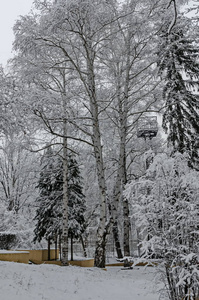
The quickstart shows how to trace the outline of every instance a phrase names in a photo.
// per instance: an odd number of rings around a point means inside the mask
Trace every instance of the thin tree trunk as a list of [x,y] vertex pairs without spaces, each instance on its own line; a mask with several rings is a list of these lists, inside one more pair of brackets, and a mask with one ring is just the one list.
[[[97,232],[97,237],[95,255],[95,267],[105,268],[105,256],[107,235],[109,231],[109,226],[106,226],[106,219],[107,217],[106,212],[107,196],[106,192],[105,171],[103,159],[102,148],[101,135],[99,121],[98,101],[97,100],[96,93],[95,76],[94,65],[95,53],[92,47],[92,40],[88,35],[88,39],[85,44],[85,47],[87,55],[87,84],[88,94],[90,102],[90,110],[92,118],[92,128],[93,132],[92,135],[92,140],[93,144],[96,163],[97,172],[99,189],[100,193],[100,219]],[[90,29],[88,23],[88,31]]]
[[62,237],[62,264],[63,266],[67,266],[68,264],[68,164],[67,159],[68,161],[67,150],[67,137],[66,139],[67,133],[66,120],[64,120],[63,129],[64,134],[63,143],[63,218]]
[[[126,150],[127,128],[128,108],[129,94],[129,90],[130,74],[131,62],[130,64],[131,58],[131,49],[130,44],[131,34],[129,30],[125,43],[126,41],[126,48],[127,52],[126,65],[125,84],[124,88],[123,109],[123,113],[121,131],[121,147],[123,147],[123,150],[121,154],[123,157],[120,158],[123,160],[122,166],[123,170],[123,182],[122,191],[124,190],[125,186],[127,183],[127,179],[126,158]],[[130,240],[129,242],[130,234],[130,227],[129,208],[128,200],[123,196],[122,195],[123,205],[123,210],[124,238],[123,236],[124,244],[124,256],[130,256]]]
[[130,245],[129,241],[130,235],[130,228],[129,211],[129,206],[128,202],[126,198],[124,198],[123,201],[123,211],[124,219],[123,223],[124,237],[124,256],[130,256]]
[[[123,213],[123,240],[124,252],[124,256],[130,256],[130,230],[131,226],[129,214],[129,204],[127,198],[126,198],[122,195]],[[122,189],[123,191],[127,182],[126,164],[126,155],[124,155],[123,172],[123,187]]]
[[137,231],[137,245],[138,253],[138,257],[141,257],[141,251],[140,240],[139,229],[135,230]]
[[73,255],[73,235],[71,233],[71,261],[73,261],[74,260]]
[[62,260],[62,251],[61,238],[61,234],[59,234],[59,256],[61,262]]
[[49,262],[51,258],[50,253],[50,238],[48,238],[48,260]]
[[113,239],[114,237],[115,246],[118,258],[123,258],[123,255],[121,247],[119,234],[118,225],[118,219],[119,215],[118,210],[119,204],[121,197],[123,173],[122,170],[123,170],[122,165],[122,161],[124,161],[120,158],[124,156],[121,155],[121,146],[120,144],[119,162],[117,174],[117,177],[113,194],[113,200],[111,206],[111,210],[112,225]]
[[109,206],[110,208],[110,212],[112,224],[112,230],[115,248],[117,253],[117,258],[123,258],[123,255],[121,247],[119,232],[118,227],[118,215],[119,217],[118,211],[119,203],[121,195],[121,182],[122,180],[121,175],[120,168],[118,168],[117,177],[115,187],[113,193],[113,197],[111,205]]
[[82,236],[81,234],[80,238],[83,250],[84,256],[85,257],[87,257],[87,254],[85,244]]
[[101,136],[99,126],[98,115],[98,111],[97,104],[95,103],[90,106],[92,106],[93,126],[93,140],[96,163],[98,178],[98,182],[100,194],[100,219],[98,228],[97,232],[97,236],[95,256],[95,266],[103,268],[105,267],[105,260],[106,236],[108,232],[106,225],[106,206],[107,200],[106,187],[104,169],[103,157],[102,153]]
[[55,260],[57,260],[57,247],[58,249],[57,244],[57,234],[55,237]]
[[114,239],[115,247],[117,254],[117,258],[123,258],[123,255],[120,242],[119,237],[118,223],[117,220],[116,220],[113,225],[113,226],[112,230]]
[[127,52],[126,69],[124,90],[121,89],[122,73],[118,62],[116,69],[116,73],[115,73],[117,85],[117,92],[118,108],[120,125],[119,129],[120,143],[118,168],[115,186],[113,200],[112,208],[113,226],[113,234],[115,242],[117,254],[119,258],[123,257],[120,244],[119,238],[117,221],[118,213],[118,209],[120,200],[122,200],[123,214],[123,236],[124,256],[130,256],[130,245],[129,241],[130,233],[130,227],[129,210],[128,201],[123,196],[123,191],[127,182],[126,157],[127,129],[128,107],[128,103],[129,97],[128,93],[129,85],[130,59],[130,46],[128,38],[127,40]]

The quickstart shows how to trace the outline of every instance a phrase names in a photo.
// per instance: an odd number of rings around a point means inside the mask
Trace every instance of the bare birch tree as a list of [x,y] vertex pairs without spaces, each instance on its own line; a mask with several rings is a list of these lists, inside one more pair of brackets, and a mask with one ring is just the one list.
[[165,6],[160,2],[155,4],[150,2],[140,1],[124,1],[119,11],[115,11],[117,21],[112,28],[112,36],[106,48],[102,60],[106,65],[114,93],[113,98],[113,102],[108,109],[107,113],[111,121],[117,132],[115,139],[118,146],[116,169],[117,167],[111,205],[112,206],[113,230],[118,257],[122,256],[117,225],[118,216],[121,215],[119,211],[119,204],[121,199],[123,210],[123,238],[124,256],[130,256],[130,231],[131,227],[129,215],[129,209],[128,200],[123,195],[124,186],[126,185],[129,170],[131,163],[130,155],[132,151],[131,143],[136,140],[136,120],[146,112],[157,111],[160,107],[161,102],[157,95],[157,89],[159,81],[154,79],[156,72],[156,57],[153,50],[156,44],[156,33],[159,28],[157,21],[160,8],[164,11]]

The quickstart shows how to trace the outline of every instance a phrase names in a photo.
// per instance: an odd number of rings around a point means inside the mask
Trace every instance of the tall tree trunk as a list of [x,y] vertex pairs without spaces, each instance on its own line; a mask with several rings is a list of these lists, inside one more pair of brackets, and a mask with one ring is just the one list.
[[117,253],[117,258],[123,258],[123,254],[122,252],[121,245],[119,237],[118,222],[116,219],[115,222],[114,222],[112,230],[115,244],[115,248]]
[[[131,226],[129,214],[129,204],[127,198],[126,198],[122,195],[123,213],[123,240],[124,252],[124,256],[130,256],[130,230]],[[123,162],[123,166],[122,164],[123,172],[123,178],[122,191],[123,191],[127,182],[126,162],[126,154],[124,151]]]
[[83,250],[84,256],[85,257],[87,257],[87,254],[85,245],[84,240],[81,234],[80,238]]
[[106,208],[107,200],[106,187],[103,157],[102,150],[101,134],[100,130],[99,119],[98,103],[96,95],[95,75],[94,68],[94,63],[95,53],[92,47],[92,39],[88,37],[88,39],[85,45],[87,56],[87,87],[90,103],[90,110],[92,118],[92,129],[93,131],[92,136],[92,140],[93,144],[96,163],[99,190],[100,194],[100,219],[97,232],[97,237],[95,255],[95,267],[105,268],[105,256],[107,235],[109,231],[109,226],[106,226]]
[[124,219],[123,223],[124,237],[124,256],[130,256],[130,241],[129,243],[130,235],[130,228],[129,211],[129,206],[128,202],[126,198],[124,198],[123,201],[123,215]]
[[64,120],[63,127],[64,138],[63,139],[63,215],[62,234],[62,264],[63,266],[67,266],[68,264],[68,164],[67,145],[67,137],[66,139],[67,133],[67,127],[66,120]]
[[122,200],[123,214],[123,231],[124,255],[129,257],[130,253],[130,245],[129,241],[130,231],[129,233],[130,227],[129,210],[128,203],[127,199],[124,199],[123,195],[123,191],[127,182],[126,157],[127,129],[128,107],[128,103],[129,97],[128,93],[129,87],[130,60],[130,49],[129,36],[126,41],[127,52],[126,67],[125,81],[124,85],[124,89],[121,88],[122,84],[122,80],[123,74],[119,63],[117,63],[115,73],[115,77],[117,85],[116,87],[117,91],[117,95],[119,118],[119,129],[120,145],[118,161],[118,168],[115,186],[113,196],[112,210],[113,224],[113,234],[115,241],[116,249],[118,257],[123,257],[122,253],[119,239],[117,222],[119,202]]
[[[100,268],[105,268],[106,262],[106,248],[107,238],[109,231],[110,227],[110,223],[111,222],[107,223],[103,232],[103,234],[99,234],[98,232],[97,239],[95,254],[95,266],[99,267]],[[99,228],[98,229],[99,231]]]
[[71,261],[73,261],[74,260],[73,255],[73,235],[71,232]]
[[106,267],[105,266],[105,259],[106,243],[107,237],[109,230],[109,226],[107,226],[106,221],[106,208],[107,198],[106,191],[105,178],[103,161],[102,154],[102,148],[100,139],[99,128],[97,127],[95,128],[94,129],[94,135],[93,140],[95,153],[97,169],[98,177],[98,181],[100,193],[100,219],[97,232],[97,237],[95,255],[95,266],[102,268]]
[[[123,182],[122,193],[124,190],[125,186],[127,183],[127,177],[126,156],[126,150],[127,128],[128,109],[129,95],[129,86],[130,80],[131,58],[131,49],[130,45],[131,35],[130,30],[127,35],[126,42],[127,57],[126,60],[126,71],[125,78],[124,93],[124,97],[122,100],[122,107],[123,115],[122,113],[121,132],[121,160],[123,161],[122,165],[123,173]],[[123,196],[122,195],[123,205],[123,219],[124,229],[123,227],[124,233],[123,239],[124,243],[124,255],[126,256],[130,256],[130,240],[129,242],[130,234],[130,227],[129,207],[128,200]]]
[[117,174],[116,181],[113,193],[113,200],[111,204],[111,216],[113,224],[112,225],[112,230],[115,246],[118,258],[123,258],[123,255],[121,247],[119,232],[118,227],[118,223],[119,211],[118,211],[120,199],[121,199],[122,183],[122,168],[121,163],[122,165],[121,154],[121,147],[120,145],[119,161]]
[[57,248],[58,250],[57,243],[57,234],[55,237],[55,260],[57,260]]
[[59,234],[59,257],[61,262],[62,260],[62,244],[61,246],[62,241],[61,234]]
[[135,230],[137,231],[137,245],[138,253],[138,257],[141,257],[141,247],[140,243],[141,239],[140,241],[140,236],[139,229]]

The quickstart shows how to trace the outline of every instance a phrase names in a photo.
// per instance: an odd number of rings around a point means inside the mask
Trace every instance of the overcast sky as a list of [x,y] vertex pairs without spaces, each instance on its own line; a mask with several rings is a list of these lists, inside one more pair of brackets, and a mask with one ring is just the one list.
[[7,61],[12,55],[11,50],[12,52],[12,45],[14,38],[12,28],[15,22],[18,18],[20,15],[24,15],[28,13],[30,11],[33,1],[34,0],[4,0],[6,1],[1,0],[0,9],[0,64],[5,65]]

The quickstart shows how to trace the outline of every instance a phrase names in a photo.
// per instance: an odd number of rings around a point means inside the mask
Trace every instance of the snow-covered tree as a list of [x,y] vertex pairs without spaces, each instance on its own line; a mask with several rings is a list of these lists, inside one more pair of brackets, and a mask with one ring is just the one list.
[[[62,196],[62,190],[61,181],[58,175],[60,172],[59,167],[57,170],[57,160],[53,153],[51,148],[49,147],[46,152],[42,158],[41,163],[41,169],[39,181],[37,186],[39,190],[39,197],[36,199],[38,208],[36,213],[35,220],[37,221],[35,231],[35,236],[34,240],[42,241],[40,240],[44,237],[47,239],[53,236],[59,234],[59,223],[60,221],[57,214],[57,210],[55,208],[55,203],[61,202],[59,200]],[[58,224],[55,224],[56,219],[58,222]]]
[[112,35],[109,42],[103,50],[105,52],[101,56],[101,60],[106,66],[105,70],[110,78],[109,83],[114,92],[113,96],[113,100],[107,110],[107,114],[109,117],[109,121],[113,129],[111,134],[109,133],[110,138],[105,143],[111,142],[118,146],[112,152],[112,159],[117,162],[114,166],[116,174],[111,188],[112,192],[110,196],[111,202],[111,211],[113,222],[113,234],[118,257],[122,257],[119,234],[117,226],[119,215],[121,219],[121,206],[123,211],[123,248],[125,256],[129,256],[131,251],[130,246],[130,232],[131,226],[129,214],[129,205],[127,200],[123,195],[124,186],[127,182],[133,155],[132,146],[135,140],[137,119],[145,112],[157,109],[157,88],[160,80],[154,80],[156,58],[153,45],[156,41],[155,34],[158,27],[157,22],[160,6],[149,1],[138,1],[123,1],[120,9],[115,10],[115,17],[117,20],[112,27]]
[[37,179],[36,173],[38,165],[37,164],[37,158],[35,154],[31,153],[24,148],[25,139],[23,133],[19,131],[15,131],[7,128],[7,132],[6,135],[2,136],[2,140],[0,150],[0,201],[4,202],[8,210],[12,211],[12,210],[16,213],[20,212],[26,209],[31,203],[34,199],[34,193],[35,183]]
[[[111,223],[116,221],[118,213],[118,204],[126,178],[126,159],[128,155],[125,144],[132,137],[132,117],[129,109],[145,96],[151,93],[150,79],[154,83],[154,71],[152,67],[153,45],[149,43],[154,39],[159,25],[156,19],[167,10],[168,3],[162,0],[156,2],[135,0],[129,1],[82,1],[51,0],[43,1],[38,0],[34,2],[37,9],[37,13],[25,16],[16,22],[14,29],[16,38],[14,45],[17,54],[15,60],[15,69],[18,75],[28,88],[24,106],[33,111],[46,131],[55,136],[63,137],[65,142],[73,140],[86,143],[92,147],[94,153],[98,184],[99,224],[96,239],[95,265],[99,267],[105,267],[105,260],[106,242]],[[110,218],[107,208],[109,200],[107,196],[108,187],[106,173],[108,168],[105,163],[106,150],[104,140],[108,139],[108,134],[103,131],[103,125],[107,119],[106,111],[115,125],[119,125],[118,135],[120,151],[112,160],[118,160],[118,175],[112,203],[112,214]],[[125,198],[123,202],[125,235],[125,252],[129,254],[129,246],[128,239],[130,223],[128,213],[128,203]],[[107,50],[110,46],[117,51],[111,53]],[[117,72],[116,76],[111,76],[114,68]],[[149,78],[144,71],[149,69]],[[124,43],[120,50],[120,42]],[[115,67],[111,68],[113,62]],[[112,111],[110,115],[109,107]],[[65,202],[67,208],[67,198]]]
[[82,177],[81,176],[79,167],[77,162],[74,156],[70,155],[68,162],[69,174],[68,173],[69,197],[69,236],[76,238],[79,238],[85,230],[86,226],[85,222],[84,215],[86,208],[85,201],[85,197],[83,193]]
[[[63,194],[63,163],[60,157],[56,156],[50,146],[42,158],[41,165],[40,179],[38,183],[39,195],[37,202],[38,207],[35,218],[36,222],[34,241],[39,241],[43,238],[48,239],[62,234],[63,200],[62,202]],[[82,181],[78,164],[75,158],[71,154],[68,159],[68,191],[69,223],[68,225],[70,238],[79,238],[85,230],[85,224],[84,215],[86,207],[85,204],[85,197],[83,193]]]
[[157,155],[148,169],[145,176],[140,178],[137,182],[127,185],[126,194],[127,198],[132,201],[133,209],[135,211],[136,225],[142,233],[142,239],[141,243],[143,255],[148,258],[162,258],[165,274],[164,280],[171,300],[182,299],[187,299],[196,300],[199,295],[199,263],[198,259],[199,245],[199,183],[199,176],[198,172],[189,167],[187,163],[187,157],[177,151],[173,157],[166,154]]
[[199,106],[199,97],[197,92],[199,87],[199,64],[198,62],[199,48],[189,36],[188,20],[179,18],[177,23],[173,26],[172,30],[168,32],[168,26],[164,25],[162,32],[160,36],[160,41],[158,54],[159,60],[158,59],[159,73],[164,81],[163,96],[165,103],[165,108],[163,116],[163,128],[168,134],[168,142],[170,146],[173,146],[174,152],[187,153],[189,157],[189,163],[198,169],[198,161],[199,157],[198,152],[199,116],[198,112]]
[[[41,9],[41,16],[28,16],[18,21],[15,27],[16,38],[15,49],[19,50],[18,63],[22,65],[21,72],[25,78],[23,70],[32,70],[32,62],[36,64],[37,71],[44,67],[37,62],[44,62],[43,56],[47,62],[44,74],[50,71],[54,72],[46,84],[45,79],[40,86],[39,96],[34,94],[33,98],[37,97],[39,104],[42,98],[46,100],[46,94],[43,87],[51,88],[51,92],[54,96],[57,89],[62,91],[56,99],[55,106],[72,94],[75,105],[78,103],[79,108],[76,113],[69,116],[65,115],[66,110],[62,109],[61,116],[46,118],[46,111],[37,107],[37,116],[41,117],[47,129],[51,133],[60,135],[60,128],[57,127],[60,120],[67,119],[67,124],[75,124],[81,134],[86,142],[93,146],[95,156],[99,187],[100,216],[97,236],[95,260],[97,267],[105,267],[105,256],[106,238],[108,233],[107,214],[106,206],[107,199],[105,173],[100,124],[100,106],[103,102],[106,105],[107,98],[104,99],[100,86],[97,82],[100,77],[96,76],[96,72],[95,63],[100,64],[96,54],[107,35],[105,28],[108,28],[112,21],[113,10],[111,4],[106,1],[93,1],[87,0],[86,2],[78,1],[47,1],[48,5],[42,5],[43,1],[37,1],[37,7]],[[69,71],[69,76],[64,77],[64,92],[59,80],[55,74],[58,69],[61,72]],[[31,83],[34,84],[37,79],[34,72],[27,72]],[[52,56],[52,51],[56,60],[50,62],[49,60]],[[72,138],[77,140],[77,135],[73,132]],[[50,97],[48,92],[47,99],[55,99],[54,97]],[[54,113],[55,110],[50,107],[50,111]],[[82,136],[78,136],[78,140],[82,140]],[[31,69],[29,69],[28,65],[31,65]],[[68,85],[72,81],[71,87]],[[65,135],[62,130],[61,135]]]

